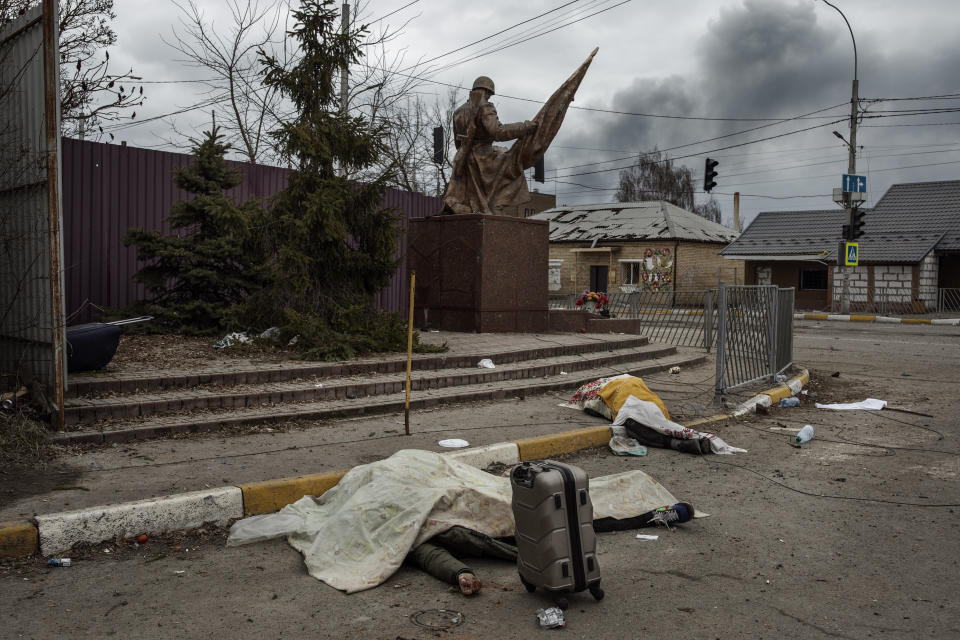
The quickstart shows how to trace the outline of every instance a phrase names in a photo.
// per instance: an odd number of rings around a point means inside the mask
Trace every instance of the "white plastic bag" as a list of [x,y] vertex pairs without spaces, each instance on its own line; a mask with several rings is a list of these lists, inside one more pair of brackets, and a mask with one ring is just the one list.
[[484,368],[491,369],[495,368],[495,366],[491,359],[486,359],[480,360],[477,366],[480,368]]

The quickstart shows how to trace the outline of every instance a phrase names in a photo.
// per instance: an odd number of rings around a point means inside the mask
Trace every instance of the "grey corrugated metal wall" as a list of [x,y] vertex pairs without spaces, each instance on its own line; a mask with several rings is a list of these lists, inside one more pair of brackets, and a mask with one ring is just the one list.
[[[57,149],[47,149],[42,8],[37,6],[6,26],[0,33],[0,374],[13,373],[22,378],[35,380],[46,386],[55,404],[65,383],[62,287],[59,266],[62,260],[58,212],[51,209],[57,195],[57,171],[48,171],[48,159],[57,160]],[[54,76],[50,85],[55,88],[58,80]],[[52,126],[59,126],[55,113]],[[49,53],[57,61],[56,50]],[[56,43],[55,27],[52,40]]]
[[[66,310],[71,324],[90,319],[91,307],[84,307],[85,300],[100,307],[122,308],[144,297],[143,287],[132,282],[132,277],[138,268],[135,250],[122,245],[127,229],[134,227],[170,233],[166,220],[173,202],[190,196],[173,185],[173,171],[191,162],[190,155],[64,138],[63,142]],[[266,199],[280,191],[286,184],[290,171],[282,168],[231,161],[231,166],[240,173],[244,182],[227,192],[238,202],[253,196]],[[443,205],[439,198],[389,189],[384,193],[384,204],[400,211],[404,219],[422,217],[438,212]],[[377,295],[377,306],[390,311],[405,311],[407,304],[404,251],[406,245],[405,232],[398,243],[397,256],[401,261],[392,283]]]

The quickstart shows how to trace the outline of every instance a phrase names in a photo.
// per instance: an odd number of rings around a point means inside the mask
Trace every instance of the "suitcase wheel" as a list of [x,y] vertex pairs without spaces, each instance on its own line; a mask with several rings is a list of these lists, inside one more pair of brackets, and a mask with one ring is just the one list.
[[521,581],[527,592],[531,593],[535,592],[536,588],[536,586],[535,585],[528,582],[524,579],[521,577]]
[[599,587],[599,584],[596,584],[589,587],[590,592],[593,597],[598,601],[602,600],[605,594],[602,588]]

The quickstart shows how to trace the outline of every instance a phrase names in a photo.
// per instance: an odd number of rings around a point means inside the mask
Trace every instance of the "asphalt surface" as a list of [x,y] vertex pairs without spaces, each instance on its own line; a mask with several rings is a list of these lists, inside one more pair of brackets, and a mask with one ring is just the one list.
[[[725,424],[716,430],[728,443],[750,450],[735,456],[696,456],[652,448],[644,458],[619,458],[599,449],[569,456],[594,477],[632,469],[645,470],[679,497],[711,515],[673,528],[642,531],[660,536],[656,541],[637,540],[634,531],[600,535],[600,560],[606,599],[597,603],[586,593],[572,597],[565,634],[580,638],[954,638],[960,636],[960,612],[956,598],[960,552],[960,503],[956,382],[960,368],[960,329],[953,327],[864,325],[805,321],[799,324],[794,359],[814,374],[801,406]],[[307,576],[299,554],[282,541],[226,549],[223,532],[208,530],[158,538],[138,547],[124,541],[73,551],[74,566],[48,570],[41,559],[0,562],[0,598],[5,604],[1,636],[15,638],[281,638],[524,638],[541,633],[534,613],[550,601],[524,591],[512,566],[490,560],[473,563],[485,586],[479,596],[466,598],[416,570],[404,568],[376,589],[347,596]],[[483,421],[550,423],[565,415],[552,398],[440,410],[430,415],[436,425]],[[814,408],[813,401],[848,402],[870,397],[885,399],[901,411],[833,412]],[[464,623],[446,631],[418,627],[411,618],[419,612],[438,609],[460,612]],[[790,436],[807,423],[815,425],[815,439],[799,448],[790,445]],[[346,444],[343,459],[355,455]]]

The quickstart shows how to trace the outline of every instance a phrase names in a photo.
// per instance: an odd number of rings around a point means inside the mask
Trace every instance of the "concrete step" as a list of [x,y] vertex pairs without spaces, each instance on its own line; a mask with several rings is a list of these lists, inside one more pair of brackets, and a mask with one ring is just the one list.
[[[110,394],[128,394],[170,389],[274,383],[300,379],[395,373],[406,371],[406,357],[400,356],[332,363],[308,362],[273,362],[233,367],[227,366],[185,370],[150,370],[120,373],[89,373],[71,374],[68,381],[67,396],[72,398]],[[413,368],[418,371],[475,367],[479,359],[490,358],[498,365],[523,361],[593,353],[598,349],[609,350],[642,347],[650,342],[645,336],[607,334],[592,336],[595,342],[550,345],[550,338],[544,338],[544,347],[538,348],[489,350],[482,352],[459,354],[426,354],[413,356]]]
[[[69,426],[88,424],[97,427],[99,421],[114,421],[147,416],[208,409],[255,408],[281,404],[343,400],[398,393],[405,388],[405,371],[394,373],[369,373],[348,378],[315,378],[263,384],[247,384],[230,387],[218,386],[190,389],[173,389],[157,393],[143,393],[95,398],[70,398],[65,401],[65,423]],[[546,377],[595,368],[664,357],[676,354],[676,348],[668,345],[645,345],[599,351],[594,347],[594,352],[500,364],[494,369],[476,368],[476,359],[470,360],[470,368],[450,368],[414,371],[411,377],[412,391]]]
[[[267,424],[293,420],[318,420],[403,411],[406,396],[400,391],[373,396],[234,409],[209,409],[186,414],[166,416],[149,416],[131,420],[102,423],[95,428],[86,426],[80,431],[55,435],[50,440],[58,444],[90,444],[115,443],[163,437],[179,434],[209,432],[231,427]],[[551,374],[539,378],[505,379],[456,386],[428,387],[411,394],[411,409],[421,409],[448,403],[495,400],[572,389],[598,378],[627,373],[641,377],[669,369],[674,366],[691,367],[705,363],[706,355],[667,355],[650,359],[649,351],[643,358],[593,367],[572,372]]]

